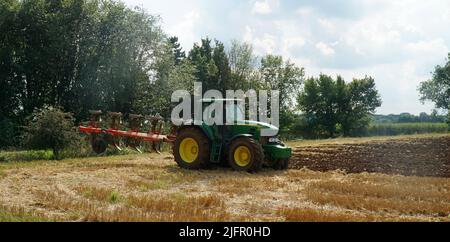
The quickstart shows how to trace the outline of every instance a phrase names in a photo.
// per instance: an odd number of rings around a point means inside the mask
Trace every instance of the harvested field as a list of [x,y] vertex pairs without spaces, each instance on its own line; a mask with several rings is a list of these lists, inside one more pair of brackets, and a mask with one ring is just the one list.
[[352,139],[295,142],[291,144],[296,147],[291,169],[283,171],[264,170],[256,174],[234,172],[227,168],[195,171],[180,169],[174,162],[171,154],[167,153],[160,155],[150,154],[63,160],[59,161],[39,161],[15,163],[0,163],[0,221],[450,221],[450,203],[449,152],[449,135],[433,135],[394,138]]
[[303,146],[297,144],[295,147],[294,156],[291,163],[291,168],[298,169],[305,167],[312,170],[318,171],[343,170],[349,173],[372,172],[392,174],[439,177],[450,177],[450,136],[444,135],[438,135],[431,137],[426,137],[422,136],[383,140],[370,140],[358,143],[346,142],[335,144],[331,143],[307,145]]

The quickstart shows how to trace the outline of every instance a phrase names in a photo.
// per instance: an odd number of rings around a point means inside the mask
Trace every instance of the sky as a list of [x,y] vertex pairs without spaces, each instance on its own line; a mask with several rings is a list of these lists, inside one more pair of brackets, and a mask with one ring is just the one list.
[[450,50],[450,1],[445,0],[224,0],[123,0],[129,7],[140,6],[150,13],[161,16],[161,24],[166,34],[177,36],[184,49],[188,50],[203,37],[215,38],[229,45],[232,39],[252,43],[256,55],[274,54],[282,56],[305,68],[306,76],[317,76],[322,73],[334,76],[340,75],[348,81],[368,75],[374,78],[383,102],[382,106],[376,110],[378,114],[386,114],[408,112],[415,114],[432,111],[433,103],[420,103],[417,88],[420,82],[431,78],[431,73],[436,65],[443,65]]

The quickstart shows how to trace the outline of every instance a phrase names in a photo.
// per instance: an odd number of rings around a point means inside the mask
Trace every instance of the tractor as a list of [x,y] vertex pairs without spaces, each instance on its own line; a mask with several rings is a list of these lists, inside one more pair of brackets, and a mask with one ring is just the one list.
[[[240,171],[257,172],[262,166],[271,167],[278,170],[287,169],[292,150],[276,137],[265,137],[260,134],[262,129],[271,129],[278,132],[278,127],[265,123],[245,119],[245,112],[235,103],[244,101],[237,99],[217,99],[207,100],[201,99],[202,104],[210,102],[227,102],[223,106],[225,115],[235,114],[236,121],[231,124],[219,125],[208,125],[203,121],[197,126],[195,121],[185,122],[181,125],[172,127],[170,134],[166,135],[162,134],[162,126],[164,121],[160,115],[148,116],[129,114],[129,130],[120,130],[122,113],[107,112],[110,122],[108,127],[104,127],[101,117],[103,113],[99,110],[90,111],[91,119],[88,124],[79,126],[79,131],[86,134],[94,151],[99,154],[104,153],[109,145],[121,150],[123,145],[136,149],[138,152],[142,152],[140,147],[143,142],[151,142],[154,150],[159,153],[162,142],[172,143],[174,159],[181,168],[192,169],[208,168],[213,164],[228,164],[235,170]],[[148,126],[145,130],[144,123]]]
[[278,131],[277,127],[266,123],[248,120],[245,120],[245,113],[236,102],[244,101],[237,99],[215,99],[209,100],[201,99],[202,104],[214,101],[227,103],[223,105],[225,115],[224,119],[233,112],[236,122],[231,124],[219,125],[207,125],[204,121],[196,125],[194,121],[184,123],[176,128],[176,138],[173,144],[173,152],[175,160],[180,167],[188,169],[195,169],[206,168],[213,164],[227,164],[235,170],[240,171],[255,172],[259,170],[264,166],[273,168],[278,170],[287,169],[291,155],[291,149],[282,142],[276,137],[265,137],[261,136],[261,129],[265,128]]

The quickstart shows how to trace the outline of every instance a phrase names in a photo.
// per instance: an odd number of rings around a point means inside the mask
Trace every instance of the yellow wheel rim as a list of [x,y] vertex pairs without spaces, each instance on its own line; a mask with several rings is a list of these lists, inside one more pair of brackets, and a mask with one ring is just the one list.
[[234,159],[236,164],[242,167],[244,167],[248,165],[250,163],[251,159],[251,153],[249,149],[245,146],[240,146],[236,148],[234,152]]
[[184,138],[180,144],[179,151],[181,157],[183,161],[187,163],[191,163],[195,161],[196,160],[198,156],[199,146],[197,142],[192,138]]

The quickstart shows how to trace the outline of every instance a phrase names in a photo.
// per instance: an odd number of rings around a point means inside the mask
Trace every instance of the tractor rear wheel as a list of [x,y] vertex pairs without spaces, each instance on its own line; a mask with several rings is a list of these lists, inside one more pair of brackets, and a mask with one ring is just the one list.
[[210,146],[209,139],[199,129],[192,127],[188,127],[179,131],[179,132],[173,146],[173,152],[175,160],[180,167],[188,169],[196,169],[205,168],[208,166],[210,159]]
[[264,159],[264,154],[262,146],[257,142],[253,139],[249,137],[241,137],[231,142],[228,157],[228,161],[230,165],[234,170],[241,171],[255,172],[261,169]]

